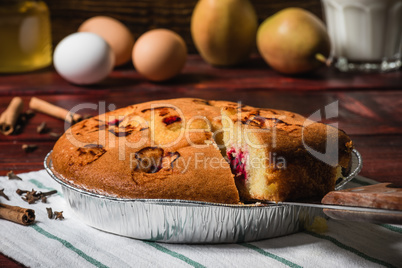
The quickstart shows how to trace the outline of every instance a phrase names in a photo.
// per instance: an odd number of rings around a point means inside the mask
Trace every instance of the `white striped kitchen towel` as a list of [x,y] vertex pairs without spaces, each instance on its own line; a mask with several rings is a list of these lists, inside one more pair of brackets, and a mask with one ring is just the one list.
[[[64,200],[60,186],[52,180],[45,170],[20,174],[22,181],[10,180],[6,177],[0,177],[0,188],[10,197],[9,201],[0,196],[0,202],[34,209],[36,213],[36,223],[30,226],[24,226],[0,219],[0,252],[29,267],[194,267],[387,267],[402,267],[402,226],[328,220],[328,231],[321,234],[305,231],[281,237],[255,242],[231,244],[203,245],[170,244],[142,241],[103,232],[88,226],[76,219]],[[38,203],[29,205],[14,191],[18,189],[33,189],[42,191],[57,189],[59,193],[48,198],[48,203]],[[49,205],[56,211],[63,211],[65,219],[61,221],[48,219],[46,209]],[[347,186],[354,187],[375,183],[376,182],[362,177],[357,177]]]

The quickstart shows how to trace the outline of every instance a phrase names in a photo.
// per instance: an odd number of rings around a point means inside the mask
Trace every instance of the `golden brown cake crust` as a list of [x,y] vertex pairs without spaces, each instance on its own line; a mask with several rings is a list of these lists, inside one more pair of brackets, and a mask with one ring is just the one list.
[[[241,123],[243,132],[250,136],[248,146],[255,146],[264,145],[262,150],[271,158],[266,160],[267,170],[266,184],[278,185],[273,195],[268,196],[254,195],[250,194],[241,181],[236,181],[240,191],[241,199],[267,199],[275,201],[282,201],[312,198],[320,198],[330,191],[334,190],[338,168],[346,170],[350,167],[353,145],[350,139],[343,131],[325,124],[310,121],[301,115],[287,111],[268,109],[257,109],[244,108],[233,110],[233,108],[224,108],[223,113],[228,115],[234,124]],[[285,169],[277,165],[286,164]],[[283,162],[275,161],[282,158]]]
[[[338,129],[328,125],[311,121],[301,115],[291,112],[280,110],[252,108],[240,108],[240,112],[230,117],[234,122],[239,121],[249,129],[264,130],[261,132],[253,132],[259,134],[260,144],[264,144],[267,148],[280,152],[287,160],[299,159],[303,159],[307,153],[307,147],[323,154],[327,151],[327,144],[332,141],[338,143],[334,147],[338,156],[333,159],[334,165],[340,164],[343,167],[348,167],[351,157],[351,153],[353,146],[351,141],[344,131]],[[328,163],[332,159],[326,159]],[[229,110],[233,108],[223,108]],[[327,156],[331,158],[332,154]]]
[[[52,154],[53,165],[55,172],[61,175],[65,181],[77,187],[100,194],[123,198],[180,199],[233,204],[240,203],[239,195],[230,167],[224,160],[214,141],[220,146],[222,142],[222,124],[221,109],[236,109],[237,103],[222,101],[209,101],[198,99],[183,98],[155,101],[133,105],[82,121],[72,126],[55,144]],[[286,193],[291,187],[285,185],[317,183],[323,192],[333,189],[333,183],[324,180],[334,170],[314,159],[306,157],[307,153],[301,149],[300,129],[297,124],[305,121],[305,117],[289,112],[265,109],[258,109],[248,106],[242,106],[243,124],[256,128],[261,128],[260,121],[256,116],[268,118],[277,115],[287,115],[278,126],[276,147],[279,153],[293,162],[286,172],[279,174],[278,179],[283,180],[283,192],[278,194],[278,198],[290,197]],[[318,150],[325,149],[325,125],[316,123],[306,127],[306,143]],[[341,147],[340,160],[344,168],[349,164],[352,145],[349,138],[341,131],[336,130]],[[268,135],[260,135],[261,143],[269,143],[272,137]],[[324,177],[323,181],[312,182],[307,176],[315,178]],[[212,159],[221,159],[221,163],[207,163]],[[299,177],[301,170],[307,171],[306,176]],[[152,163],[143,168],[143,163]],[[299,194],[292,190],[295,196]]]
[[[176,99],[166,101],[162,100],[134,105],[85,120],[74,125],[56,142],[52,154],[54,170],[62,176],[66,182],[83,189],[101,194],[123,198],[180,199],[235,204],[239,202],[239,197],[230,168],[213,142],[211,132],[221,127],[220,118],[220,108],[227,102],[211,102],[195,99]],[[158,157],[148,158],[152,160],[157,159],[163,167],[156,167],[157,171],[148,170],[144,171],[140,168],[136,168],[139,152],[145,148],[162,148],[161,162]],[[182,126],[188,126],[189,130],[181,138],[176,135]],[[223,159],[222,163],[216,163],[214,167],[207,163],[208,159]],[[211,144],[205,144],[206,139]],[[209,127],[206,122],[211,122]],[[155,150],[158,154],[160,149]]]

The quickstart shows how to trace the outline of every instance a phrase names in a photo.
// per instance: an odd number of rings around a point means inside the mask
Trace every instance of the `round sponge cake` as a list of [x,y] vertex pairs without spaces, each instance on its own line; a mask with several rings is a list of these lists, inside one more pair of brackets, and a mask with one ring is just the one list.
[[[323,195],[334,188],[335,181],[340,175],[339,169],[348,167],[351,157],[352,143],[344,132],[334,129],[333,133],[338,139],[339,161],[334,165],[326,163],[310,154],[301,141],[301,134],[291,127],[278,126],[275,137],[278,157],[281,151],[286,162],[284,170],[273,169],[267,163],[255,170],[248,161],[255,158],[266,159],[272,151],[272,133],[262,132],[246,136],[260,144],[269,144],[262,149],[254,150],[245,140],[245,128],[260,130],[268,127],[261,127],[262,118],[271,118],[273,113],[287,117],[282,122],[301,125],[307,120],[299,115],[284,111],[260,109],[225,101],[210,101],[198,99],[183,98],[148,102],[130,106],[87,119],[77,123],[67,130],[56,143],[52,151],[53,170],[66,182],[78,188],[104,195],[122,198],[161,199],[178,199],[233,204],[246,200],[258,199],[282,201]],[[320,151],[327,140],[325,124],[313,123],[306,128],[306,143]],[[246,154],[244,165],[239,165],[239,160]]]

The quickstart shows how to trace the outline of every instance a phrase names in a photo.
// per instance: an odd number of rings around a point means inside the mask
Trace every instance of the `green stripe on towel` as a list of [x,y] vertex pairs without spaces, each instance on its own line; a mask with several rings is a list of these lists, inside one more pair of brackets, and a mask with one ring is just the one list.
[[391,264],[386,262],[367,255],[364,253],[354,248],[343,243],[332,237],[325,235],[315,233],[304,230],[303,232],[318,238],[326,240],[331,242],[337,246],[343,249],[355,254],[360,257],[368,261],[382,265],[386,267],[396,267]]
[[[45,186],[40,182],[34,179],[30,179],[29,182],[30,182],[36,186],[41,189],[45,189],[51,191],[56,189],[48,187]],[[62,197],[63,197],[62,193],[59,191],[57,191],[57,194]]]
[[394,226],[387,224],[381,224],[379,225],[389,230],[402,234],[402,228]]
[[73,246],[71,243],[56,236],[46,231],[37,225],[35,224],[30,226],[39,233],[50,239],[52,239],[58,241],[63,244],[66,248],[71,250],[78,254],[81,257],[90,263],[96,266],[97,267],[109,267],[91,257],[87,255],[82,251]]
[[254,245],[247,243],[242,243],[238,245],[240,245],[253,250],[265,256],[269,257],[278,261],[290,267],[295,267],[300,268],[303,266],[300,266],[290,261],[276,255],[266,251]]
[[194,267],[199,268],[206,268],[203,265],[195,261],[194,261],[187,257],[181,254],[170,250],[162,246],[155,242],[146,241],[142,241],[145,243],[164,253],[165,253],[181,260]]

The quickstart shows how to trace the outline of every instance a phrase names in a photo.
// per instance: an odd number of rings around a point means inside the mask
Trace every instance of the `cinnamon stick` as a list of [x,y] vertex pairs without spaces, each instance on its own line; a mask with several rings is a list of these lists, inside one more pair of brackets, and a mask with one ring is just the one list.
[[28,106],[32,109],[49,115],[66,121],[70,123],[76,122],[81,120],[82,116],[81,115],[72,113],[65,109],[47,102],[38,98],[34,97],[32,97]]
[[0,131],[5,135],[9,135],[13,133],[17,120],[23,109],[23,102],[21,98],[19,97],[14,97],[7,108],[0,116]]
[[32,224],[35,220],[35,211],[31,209],[28,209],[16,206],[12,206],[0,203],[0,218],[24,225],[28,225]]

